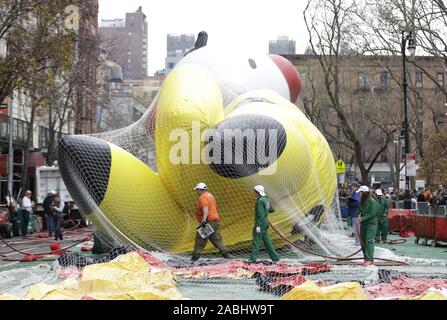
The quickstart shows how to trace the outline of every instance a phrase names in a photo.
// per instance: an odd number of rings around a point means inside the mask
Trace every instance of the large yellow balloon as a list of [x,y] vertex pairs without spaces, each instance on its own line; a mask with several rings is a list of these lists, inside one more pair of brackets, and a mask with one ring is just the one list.
[[[246,93],[238,97],[224,110],[220,85],[212,73],[200,65],[186,64],[175,69],[164,82],[157,104],[155,127],[155,138],[157,173],[131,154],[117,146],[91,137],[62,140],[59,149],[59,161],[67,187],[77,200],[81,200],[84,213],[90,214],[90,218],[105,234],[113,234],[121,241],[127,241],[146,248],[157,248],[177,253],[191,251],[193,247],[197,223],[195,213],[197,196],[193,188],[198,182],[205,182],[217,200],[217,205],[221,220],[221,232],[226,246],[235,249],[249,249],[251,245],[254,210],[253,186],[263,184],[277,211],[269,217],[271,222],[288,236],[294,224],[299,221],[315,207],[321,206],[327,208],[331,205],[336,186],[334,160],[328,144],[322,135],[297,107],[274,92],[259,90]],[[102,156],[108,161],[99,161],[92,158],[95,148],[101,148]],[[276,233],[271,236],[278,246],[286,243]],[[94,172],[102,166],[105,173],[96,178]],[[274,157],[263,163],[264,150]],[[231,163],[220,163],[229,154]],[[289,238],[293,239],[301,237],[301,233]],[[251,150],[250,139],[256,142]],[[231,152],[227,154],[227,146],[232,146]],[[216,250],[209,245],[208,250]]]

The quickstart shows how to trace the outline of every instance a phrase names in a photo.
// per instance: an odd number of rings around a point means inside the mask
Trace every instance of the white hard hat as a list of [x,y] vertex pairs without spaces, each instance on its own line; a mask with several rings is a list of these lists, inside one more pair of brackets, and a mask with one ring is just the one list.
[[368,192],[370,191],[368,187],[366,186],[362,186],[355,192],[357,193],[364,192]]
[[199,183],[195,186],[194,190],[200,189],[201,190],[207,190],[207,187],[205,183]]
[[49,194],[53,194],[54,195],[58,193],[54,190],[51,190],[47,193]]
[[261,196],[266,196],[264,187],[262,185],[258,185],[254,187],[254,190],[258,192]]
[[382,196],[383,194],[381,189],[378,189],[375,191],[377,195]]

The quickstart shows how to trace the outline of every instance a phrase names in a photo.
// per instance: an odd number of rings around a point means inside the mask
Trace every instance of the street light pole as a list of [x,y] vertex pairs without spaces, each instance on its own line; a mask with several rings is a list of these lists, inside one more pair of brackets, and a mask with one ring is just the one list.
[[404,115],[403,132],[405,147],[405,189],[410,191],[410,178],[407,171],[407,156],[410,152],[409,128],[408,121],[408,93],[407,95],[408,88],[408,84],[406,70],[406,46],[408,40],[408,48],[411,55],[414,55],[415,49],[415,45],[412,31],[407,35],[405,35],[405,31],[402,31],[402,37],[401,50],[403,62],[403,99]]
[[11,93],[10,97],[8,99],[8,126],[9,136],[8,159],[8,181],[7,186],[9,194],[8,196],[11,197],[8,201],[12,201],[13,189],[13,165],[14,159],[13,136],[13,101],[14,93]]

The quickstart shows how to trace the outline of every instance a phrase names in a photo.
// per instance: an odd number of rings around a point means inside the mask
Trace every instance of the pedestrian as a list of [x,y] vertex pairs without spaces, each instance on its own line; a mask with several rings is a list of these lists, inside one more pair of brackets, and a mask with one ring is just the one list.
[[269,199],[267,198],[264,187],[260,185],[254,187],[254,191],[256,199],[255,210],[255,216],[253,229],[252,252],[249,258],[248,262],[252,263],[256,262],[257,256],[259,252],[260,248],[261,240],[264,244],[267,252],[271,259],[274,263],[278,262],[280,259],[268,234],[269,225],[268,214],[275,211]]
[[386,199],[383,195],[383,194],[382,190],[378,189],[377,188],[376,193],[377,197],[379,201],[379,203],[381,207],[380,213],[378,217],[378,224],[376,236],[376,241],[378,244],[382,240],[383,244],[387,242],[388,227],[388,204]]
[[437,205],[438,199],[438,195],[437,191],[433,191],[433,192],[430,197],[429,201],[431,206],[433,206]]
[[344,182],[341,186],[338,191],[339,200],[341,217],[343,218],[347,218],[348,216],[348,207],[347,203],[348,199],[348,187],[346,182]]
[[348,214],[347,225],[350,226],[354,226],[353,221],[357,216],[357,209],[360,199],[358,194],[356,194],[356,190],[358,189],[358,185],[355,181],[351,183],[351,187],[350,191],[348,195],[347,204]]
[[372,265],[374,262],[374,242],[377,230],[378,218],[380,211],[380,206],[377,202],[371,195],[368,186],[362,186],[356,191],[360,193],[361,199],[360,204],[358,210],[361,216],[360,221],[360,226],[361,244],[364,257],[363,265]]
[[437,206],[447,206],[447,191],[442,191],[442,194],[441,192],[440,197],[437,204],[439,205]]
[[52,205],[53,211],[53,213],[55,221],[55,240],[63,240],[63,237],[62,228],[64,224],[64,210],[65,204],[61,199],[59,193],[57,193],[54,199],[53,206]]
[[23,218],[23,222],[21,230],[22,234],[22,238],[25,239],[27,235],[29,222],[30,221],[30,217],[33,211],[34,203],[31,199],[32,193],[30,190],[26,190],[25,195],[22,199],[21,204]]
[[206,238],[202,238],[198,231],[196,234],[194,249],[192,256],[191,261],[196,261],[199,259],[201,251],[205,248],[209,239],[215,248],[217,248],[224,258],[230,258],[228,251],[224,244],[223,240],[220,233],[220,217],[217,210],[216,200],[213,195],[209,192],[205,183],[198,183],[194,189],[199,197],[196,209],[196,216],[199,223],[200,223],[199,228],[205,228],[208,223],[214,231]]
[[432,196],[431,193],[431,188],[426,188],[424,194],[425,203],[426,202],[430,202],[431,196]]
[[417,202],[425,202],[424,192],[422,187],[420,187],[419,190],[417,197]]
[[349,224],[349,219],[348,222],[348,226],[350,226],[354,227],[355,245],[358,246],[360,245],[360,220],[358,216],[358,207],[360,203],[360,196],[356,189],[355,190],[354,188],[352,193],[348,199],[348,218],[350,218],[351,224]]
[[52,206],[56,195],[56,191],[52,190],[48,192],[48,193],[44,200],[42,205],[44,210],[44,214],[46,219],[47,224],[48,234],[50,238],[52,237],[55,231],[55,218]]

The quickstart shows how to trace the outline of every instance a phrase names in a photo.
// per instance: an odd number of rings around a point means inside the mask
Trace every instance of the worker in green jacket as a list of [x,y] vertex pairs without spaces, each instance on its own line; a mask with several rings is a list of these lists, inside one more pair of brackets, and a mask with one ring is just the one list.
[[381,208],[378,202],[371,196],[369,188],[366,186],[361,186],[356,192],[360,193],[361,197],[360,206],[359,204],[358,210],[361,216],[360,223],[360,227],[361,245],[364,257],[363,265],[372,265],[374,257],[374,247],[376,232],[377,232],[378,216],[380,213]]
[[377,198],[378,198],[381,209],[378,220],[378,226],[376,236],[376,242],[379,243],[381,239],[383,243],[387,243],[388,226],[388,204],[386,198],[385,198],[381,189],[377,189],[376,192]]
[[252,253],[251,254],[248,261],[249,263],[255,262],[260,249],[261,241],[265,244],[266,250],[270,257],[273,262],[276,262],[280,260],[279,256],[276,251],[268,234],[269,224],[268,218],[268,214],[274,212],[275,210],[266,195],[263,186],[256,186],[254,188],[256,200],[255,211],[255,217],[253,231]]

